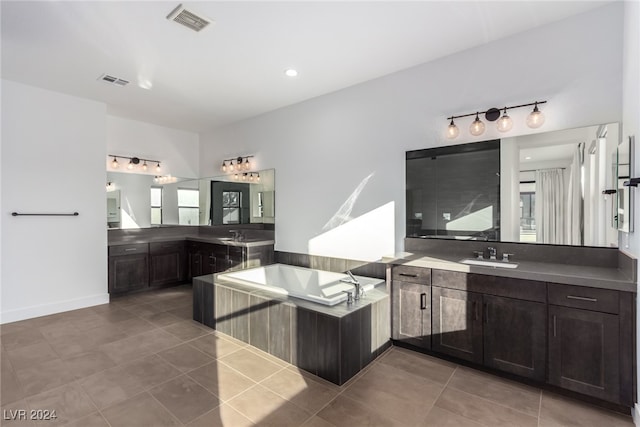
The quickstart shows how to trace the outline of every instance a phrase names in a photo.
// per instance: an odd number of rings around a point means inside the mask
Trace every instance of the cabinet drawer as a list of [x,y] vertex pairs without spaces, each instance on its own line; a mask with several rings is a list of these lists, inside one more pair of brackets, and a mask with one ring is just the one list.
[[151,254],[157,254],[162,253],[175,252],[184,250],[185,246],[185,241],[172,241],[170,242],[155,242],[149,243],[149,250]]
[[133,244],[119,245],[109,246],[108,253],[109,256],[127,255],[134,254],[148,253],[148,246],[147,242],[142,244]]
[[619,313],[619,295],[618,291],[577,286],[556,284],[549,284],[548,289],[548,300],[550,304],[561,306],[577,308],[616,314]]
[[455,289],[511,298],[545,303],[547,298],[546,282],[532,281],[528,280],[495,276],[465,273],[442,270],[433,270],[432,285],[446,288]]
[[431,284],[431,269],[427,268],[416,267],[408,266],[394,266],[392,272],[393,280],[398,280],[406,282],[426,284],[429,285]]

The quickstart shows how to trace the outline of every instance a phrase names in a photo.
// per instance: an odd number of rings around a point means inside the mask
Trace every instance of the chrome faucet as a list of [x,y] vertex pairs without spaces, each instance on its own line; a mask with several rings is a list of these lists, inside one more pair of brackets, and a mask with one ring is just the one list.
[[489,259],[492,260],[497,260],[497,252],[496,248],[492,247],[488,247],[489,255]]
[[340,279],[341,282],[351,284],[355,286],[354,300],[359,300],[363,295],[364,297],[364,291],[363,291],[360,283],[350,271],[349,270],[345,272],[349,277],[349,279]]
[[233,229],[228,231],[231,233],[233,233],[233,240],[235,241],[239,241],[241,237],[241,231],[239,230],[235,230]]

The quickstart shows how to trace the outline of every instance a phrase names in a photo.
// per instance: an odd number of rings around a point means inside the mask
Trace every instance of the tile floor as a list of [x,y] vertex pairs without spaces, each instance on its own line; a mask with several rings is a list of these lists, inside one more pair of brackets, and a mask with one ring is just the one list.
[[[81,427],[108,426],[251,426],[395,426],[632,426],[631,418],[585,405],[536,389],[396,347],[390,349],[346,385],[339,387],[304,372],[245,344],[191,321],[191,291],[188,285],[176,288],[120,298],[109,304],[0,326],[2,426],[32,426],[67,425]],[[9,419],[18,410],[56,410],[56,421],[22,421]]]

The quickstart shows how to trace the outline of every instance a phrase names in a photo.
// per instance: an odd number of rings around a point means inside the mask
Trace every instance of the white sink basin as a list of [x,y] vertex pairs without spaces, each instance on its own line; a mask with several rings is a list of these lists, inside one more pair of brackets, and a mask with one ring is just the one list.
[[459,262],[464,264],[490,267],[503,268],[517,268],[518,264],[508,262],[488,260],[472,259],[464,259]]

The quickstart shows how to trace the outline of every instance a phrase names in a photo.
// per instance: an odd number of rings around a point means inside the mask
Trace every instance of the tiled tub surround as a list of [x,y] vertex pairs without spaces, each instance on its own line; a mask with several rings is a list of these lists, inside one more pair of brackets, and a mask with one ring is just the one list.
[[[389,270],[392,295],[393,336],[396,341],[417,350],[450,357],[500,372],[547,383],[578,394],[583,398],[621,405],[620,410],[633,405],[635,385],[636,260],[616,249],[476,242],[457,242],[416,239],[405,239],[406,252],[384,260],[394,267]],[[486,250],[488,245],[498,248],[498,259],[502,252],[515,253],[516,270],[460,264],[461,259],[470,258],[475,250]],[[428,302],[425,310],[419,310],[424,304],[419,298],[422,294]]]
[[339,385],[343,384],[364,368],[390,345],[389,297],[382,280],[380,286],[367,292],[364,298],[350,305],[344,302],[334,306],[321,305],[296,298],[288,297],[223,280],[220,274],[197,277],[193,281],[193,319],[221,332],[229,335],[329,381]]

